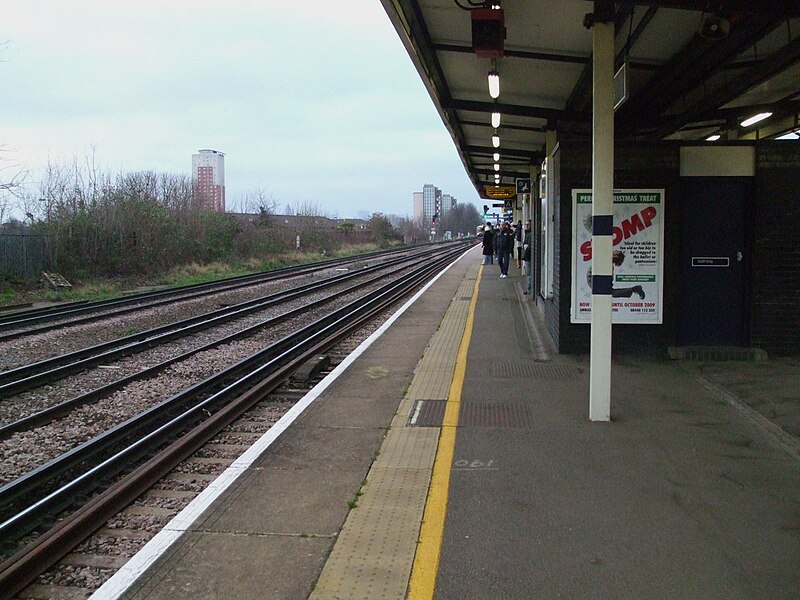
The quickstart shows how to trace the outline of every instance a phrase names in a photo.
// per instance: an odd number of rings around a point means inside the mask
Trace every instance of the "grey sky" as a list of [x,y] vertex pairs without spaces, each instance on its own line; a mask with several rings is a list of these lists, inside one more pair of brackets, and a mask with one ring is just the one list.
[[246,191],[261,186],[277,199],[281,210],[287,203],[312,202],[342,218],[360,211],[411,214],[411,194],[431,182],[464,202],[479,203],[449,136],[378,0],[280,2],[272,0],[194,1],[163,0],[116,3],[94,1],[7,0],[0,23],[0,137],[8,158],[33,170],[28,181],[35,184],[39,168],[49,160],[62,161],[94,153],[102,169],[114,172],[150,169],[162,172],[189,174],[192,154],[202,147],[226,152],[226,185],[229,206]]

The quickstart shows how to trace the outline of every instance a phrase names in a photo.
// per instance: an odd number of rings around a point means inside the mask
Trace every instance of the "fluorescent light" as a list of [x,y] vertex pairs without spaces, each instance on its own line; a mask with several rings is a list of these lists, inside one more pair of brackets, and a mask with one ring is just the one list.
[[494,169],[495,171],[499,171],[500,169],[500,165],[497,163],[494,164]]
[[796,130],[794,131],[788,132],[776,138],[776,139],[781,140],[796,140],[800,139],[800,130]]
[[719,134],[712,134],[706,138],[706,141],[716,141],[720,139],[721,135]]
[[501,178],[499,174],[495,174],[495,182],[498,183],[499,183]]
[[500,160],[500,156],[499,152],[495,152],[493,155],[493,159],[496,163],[497,162]]
[[760,113],[753,116],[743,121],[741,124],[742,127],[747,127],[763,120],[770,117],[774,113],[768,112]]
[[500,140],[499,135],[495,133],[492,137],[492,144],[494,148],[499,148],[500,144]]
[[491,115],[491,123],[492,127],[496,129],[500,126],[501,114],[502,113],[497,112],[493,112]]
[[500,84],[499,73],[494,69],[489,71],[488,76],[488,80],[489,94],[493,99],[497,99],[500,94]]

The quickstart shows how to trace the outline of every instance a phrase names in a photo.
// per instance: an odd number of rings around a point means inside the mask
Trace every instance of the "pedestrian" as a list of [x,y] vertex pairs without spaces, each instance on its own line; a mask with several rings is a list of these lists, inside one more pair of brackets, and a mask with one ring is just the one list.
[[517,267],[519,270],[522,266],[523,248],[523,231],[522,222],[520,219],[517,223],[514,231],[515,235],[515,251],[516,255]]
[[495,237],[495,245],[497,249],[498,259],[501,271],[500,278],[507,278],[509,264],[514,242],[514,236],[508,223],[504,221],[501,226]]
[[522,257],[524,266],[524,273],[526,277],[527,283],[525,291],[523,292],[525,295],[532,294],[532,240],[531,221],[529,218],[525,223],[523,242],[523,253]]
[[493,264],[494,248],[492,227],[491,223],[487,222],[483,232],[482,244],[483,264]]

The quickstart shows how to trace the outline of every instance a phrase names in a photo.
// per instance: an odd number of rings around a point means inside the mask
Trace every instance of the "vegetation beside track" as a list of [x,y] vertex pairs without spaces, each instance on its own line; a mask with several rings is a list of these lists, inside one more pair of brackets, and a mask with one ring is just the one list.
[[271,255],[263,260],[252,259],[235,262],[216,261],[203,265],[195,263],[169,269],[163,273],[114,277],[85,275],[69,282],[74,286],[70,289],[56,290],[34,283],[7,277],[0,277],[0,307],[35,302],[66,302],[82,300],[94,301],[117,297],[127,291],[156,286],[173,287],[209,282],[226,278],[285,267],[316,262],[324,259],[359,255],[377,250],[381,247],[377,242],[353,245],[345,245],[325,256],[315,252],[302,252],[290,251]]

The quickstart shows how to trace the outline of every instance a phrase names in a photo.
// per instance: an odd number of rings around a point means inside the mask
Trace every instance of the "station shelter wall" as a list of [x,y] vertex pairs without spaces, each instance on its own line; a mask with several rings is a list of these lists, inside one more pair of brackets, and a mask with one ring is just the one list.
[[[750,346],[762,348],[773,354],[800,354],[800,201],[800,144],[773,140],[756,143],[755,175],[748,207],[748,239],[746,251],[751,257],[746,283],[746,331]],[[648,142],[644,143],[617,143],[615,150],[615,188],[663,188],[665,201],[664,224],[663,321],[660,325],[616,324],[613,329],[613,349],[614,353],[664,355],[667,347],[679,344],[678,325],[682,305],[680,295],[679,264],[682,229],[680,203],[692,201],[681,196],[680,153],[681,142]],[[590,325],[570,323],[572,189],[591,188],[591,146],[588,141],[560,141],[552,161],[550,174],[558,183],[554,193],[555,266],[553,294],[551,298],[541,298],[547,327],[561,353],[587,353],[590,345]]]

